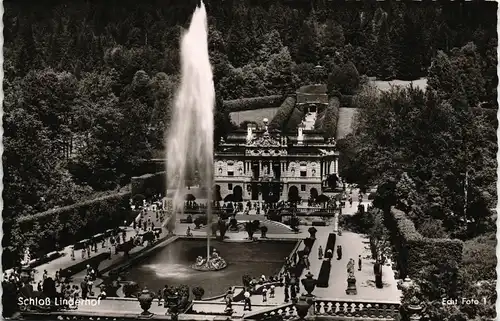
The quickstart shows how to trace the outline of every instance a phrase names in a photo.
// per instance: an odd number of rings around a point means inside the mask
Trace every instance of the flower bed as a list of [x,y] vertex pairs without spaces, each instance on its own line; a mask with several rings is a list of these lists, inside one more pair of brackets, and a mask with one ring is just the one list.
[[316,286],[322,288],[327,288],[328,286],[330,274],[331,266],[331,262],[328,260],[324,260],[322,263],[319,274],[318,276]]
[[335,249],[336,238],[336,234],[334,233],[330,233],[328,237],[327,242],[325,248],[325,254],[328,250],[332,250],[333,253]]

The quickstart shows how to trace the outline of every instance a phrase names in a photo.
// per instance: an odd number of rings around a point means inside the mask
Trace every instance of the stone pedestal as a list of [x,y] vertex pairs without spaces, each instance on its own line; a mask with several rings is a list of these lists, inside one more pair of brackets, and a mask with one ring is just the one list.
[[356,283],[356,279],[353,277],[348,277],[347,282],[348,282],[348,286],[346,290],[346,294],[349,295],[355,295],[357,294]]

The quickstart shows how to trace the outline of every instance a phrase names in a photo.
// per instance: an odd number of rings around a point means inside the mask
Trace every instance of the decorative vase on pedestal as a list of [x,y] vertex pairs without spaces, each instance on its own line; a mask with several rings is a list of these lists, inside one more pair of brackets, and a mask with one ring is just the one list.
[[143,311],[141,314],[141,317],[150,317],[154,314],[148,311],[151,306],[154,296],[147,288],[143,289],[138,298],[138,300]]
[[316,284],[317,280],[315,279],[313,279],[313,273],[312,275],[309,271],[305,276],[305,278],[301,280],[302,284],[307,292],[307,295],[305,296],[311,297],[313,296],[312,293],[314,291]]
[[413,321],[417,321],[421,319],[421,315],[420,315],[423,310],[424,307],[420,304],[419,300],[414,296],[413,296],[410,301],[410,303],[407,307],[407,309],[410,315],[410,320]]
[[302,299],[295,303],[296,310],[297,308],[297,313],[300,318],[300,320],[305,320],[306,315],[307,316],[309,309],[311,305],[306,300]]
[[346,294],[349,295],[356,295],[357,293],[356,285],[356,281],[355,277],[348,277],[347,281],[348,285],[347,289],[346,290]]

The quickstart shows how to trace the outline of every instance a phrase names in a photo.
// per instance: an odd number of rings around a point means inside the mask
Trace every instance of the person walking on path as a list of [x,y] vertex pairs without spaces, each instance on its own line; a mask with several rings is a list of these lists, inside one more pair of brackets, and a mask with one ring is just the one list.
[[264,286],[262,292],[262,302],[267,302],[267,288],[268,287]]
[[71,246],[71,259],[74,260],[75,260],[75,253],[74,246],[75,245]]
[[339,244],[337,247],[337,260],[341,260],[342,258],[342,248]]
[[351,209],[352,207],[353,201],[352,196],[349,196],[349,202]]
[[269,298],[274,298],[275,296],[275,285],[271,285],[269,294]]
[[362,259],[360,254],[358,257],[358,271],[361,271],[362,269]]
[[321,245],[320,245],[318,249],[318,254],[319,260],[322,260],[323,256],[323,249]]

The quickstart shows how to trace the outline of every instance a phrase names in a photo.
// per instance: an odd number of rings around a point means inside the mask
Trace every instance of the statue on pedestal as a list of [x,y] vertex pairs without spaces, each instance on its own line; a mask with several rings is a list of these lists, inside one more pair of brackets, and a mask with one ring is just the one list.
[[356,295],[357,293],[356,284],[356,280],[354,274],[355,261],[351,258],[348,263],[347,266],[347,270],[348,276],[347,280],[348,286],[346,290],[346,294],[349,295]]

